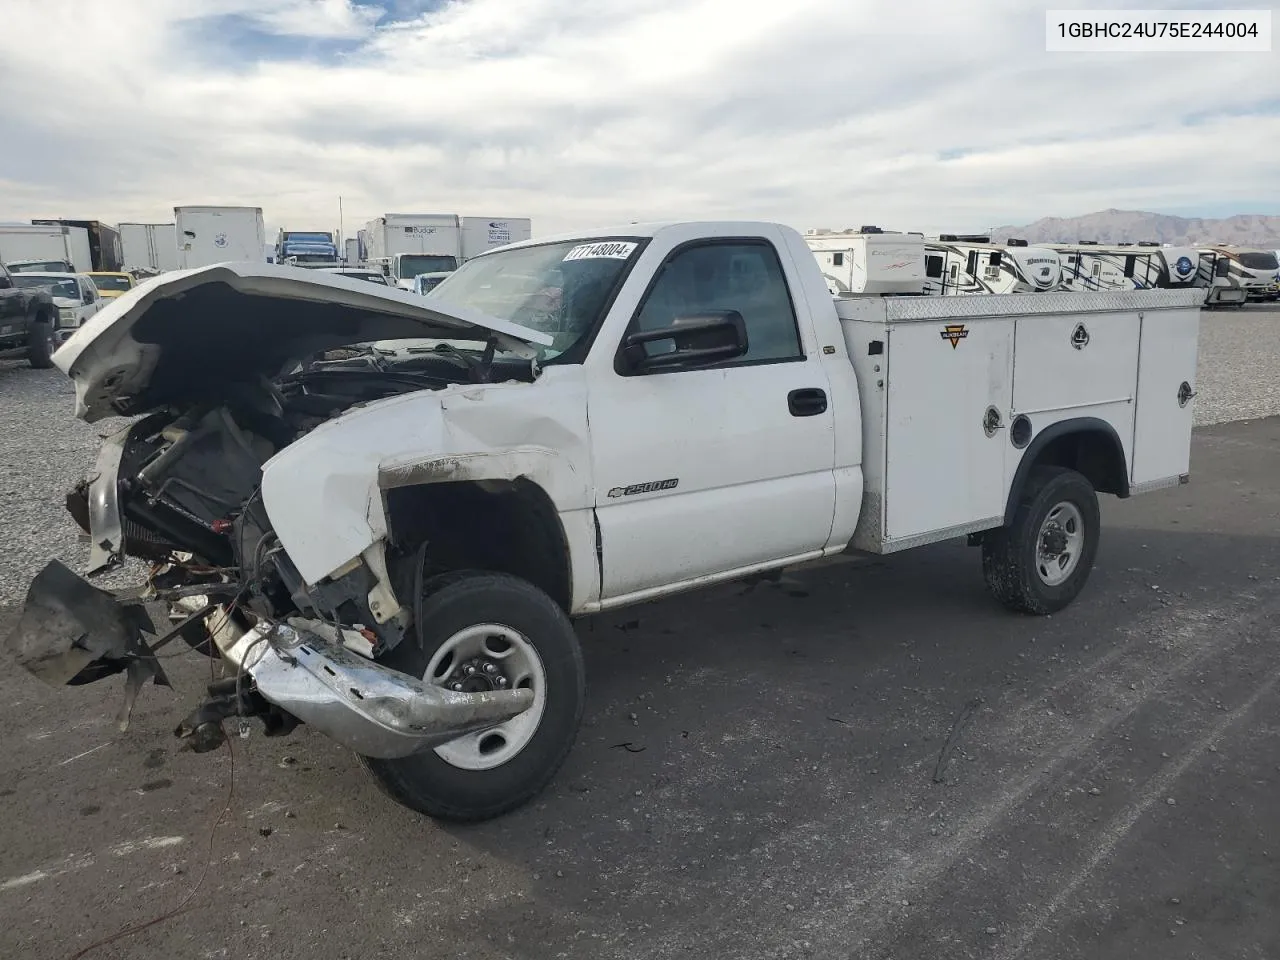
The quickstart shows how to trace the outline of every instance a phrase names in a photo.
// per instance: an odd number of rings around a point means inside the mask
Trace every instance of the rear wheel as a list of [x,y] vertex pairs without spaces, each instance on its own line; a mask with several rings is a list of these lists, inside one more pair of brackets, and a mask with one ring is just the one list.
[[1013,611],[1036,615],[1051,614],[1068,606],[1083,589],[1095,560],[1100,534],[1100,515],[1096,493],[1087,479],[1076,471],[1058,467],[1038,467],[1033,470],[1009,526],[991,532],[983,539],[983,571],[989,590],[998,601]]
[[56,349],[54,325],[50,320],[36,319],[30,323],[28,333],[28,346],[27,355],[30,366],[35,369],[47,369],[53,366],[51,358]]
[[471,821],[492,818],[522,805],[547,785],[570,752],[581,718],[585,692],[585,676],[580,647],[572,623],[551,598],[527,582],[505,574],[472,571],[446,574],[427,581],[420,607],[420,637],[408,636],[381,661],[392,668],[454,690],[473,691],[527,688],[534,692],[534,704],[522,714],[498,726],[464,736],[426,752],[402,759],[361,758],[382,789],[399,803],[440,820]]

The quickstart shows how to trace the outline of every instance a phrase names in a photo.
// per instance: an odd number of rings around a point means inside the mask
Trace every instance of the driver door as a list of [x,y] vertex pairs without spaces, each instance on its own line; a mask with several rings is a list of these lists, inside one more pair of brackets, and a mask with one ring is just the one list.
[[680,317],[732,309],[743,315],[748,337],[747,355],[711,366],[631,372],[621,360],[592,376],[588,400],[602,569],[602,601],[615,600],[681,583],[772,565],[783,559],[820,555],[831,533],[835,502],[833,414],[828,381],[806,311],[798,311],[789,290],[801,288],[799,276],[772,236],[694,241],[673,249],[655,275],[623,335],[670,325]]

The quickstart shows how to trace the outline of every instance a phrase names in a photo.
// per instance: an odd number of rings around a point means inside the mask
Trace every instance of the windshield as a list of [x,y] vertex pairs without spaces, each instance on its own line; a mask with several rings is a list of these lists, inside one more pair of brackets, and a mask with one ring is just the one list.
[[304,233],[293,232],[286,233],[284,238],[286,243],[314,243],[333,244],[331,236],[323,233]]
[[414,254],[416,255],[403,255],[400,260],[399,273],[399,279],[411,279],[423,273],[445,272],[455,270],[457,266],[456,259],[450,255]]
[[126,276],[119,276],[96,274],[90,276],[99,291],[124,292],[131,288],[130,278]]
[[64,261],[33,261],[24,263],[8,265],[8,269],[13,273],[36,272],[66,272],[69,265]]
[[1280,265],[1275,254],[1266,252],[1247,252],[1238,254],[1238,259],[1242,266],[1252,270],[1276,270]]
[[54,278],[28,274],[18,274],[13,277],[16,286],[23,288],[49,288],[52,296],[78,300],[80,296],[77,283],[73,277],[61,278]]
[[564,353],[592,330],[616,288],[642,248],[639,240],[622,238],[587,242],[571,241],[511,249],[484,255],[468,261],[425,298],[445,304],[469,308],[553,336],[552,347],[539,347],[541,359],[545,361]]

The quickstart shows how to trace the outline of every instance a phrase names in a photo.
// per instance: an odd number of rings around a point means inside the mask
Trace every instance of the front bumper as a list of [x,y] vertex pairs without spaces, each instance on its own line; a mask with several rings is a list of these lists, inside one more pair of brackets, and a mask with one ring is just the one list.
[[[223,656],[252,680],[253,692],[273,706],[364,756],[385,759],[406,757],[509,720],[532,706],[533,692],[523,689],[469,693],[450,691],[378,664],[327,638],[303,620],[243,628],[219,606],[205,616],[205,624]],[[88,683],[122,671],[129,674],[124,724],[141,684],[151,677],[159,684],[168,682],[145,637],[156,629],[137,600],[126,602],[86,581],[54,560],[33,581],[22,613],[6,644],[21,666],[50,685]],[[174,606],[193,614],[209,607],[207,596],[179,598]]]
[[[206,616],[206,627],[225,658],[252,677],[258,693],[267,701],[363,756],[387,759],[409,756],[514,718],[533,704],[533,692],[524,689],[463,694],[427,683],[374,662],[322,636],[299,619],[287,624],[261,625],[242,631],[220,607]],[[207,605],[204,596],[181,600],[176,606],[193,613]],[[402,642],[417,642],[409,636]]]

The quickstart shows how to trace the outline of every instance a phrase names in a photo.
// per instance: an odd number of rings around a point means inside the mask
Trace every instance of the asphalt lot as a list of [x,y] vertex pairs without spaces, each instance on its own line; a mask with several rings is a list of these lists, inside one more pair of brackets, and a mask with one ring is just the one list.
[[[1087,593],[1065,613],[1042,621],[1005,615],[984,594],[976,552],[959,543],[807,570],[780,586],[723,587],[581,624],[589,677],[588,711],[577,748],[540,801],[501,820],[469,828],[442,827],[399,808],[377,792],[352,756],[317,735],[234,741],[234,795],[217,829],[233,778],[231,756],[178,753],[171,729],[197,697],[209,663],[193,655],[166,661],[176,689],[145,688],[127,734],[113,728],[122,683],[52,691],[22,673],[0,676],[0,799],[0,957],[65,958],[99,938],[173,909],[209,870],[186,912],[92,953],[91,958],[636,957],[1116,958],[1280,956],[1280,689],[1280,417],[1197,430],[1192,485],[1124,502],[1104,501],[1104,543]],[[1273,335],[1251,356],[1279,353]],[[0,634],[13,617],[0,608]]]

